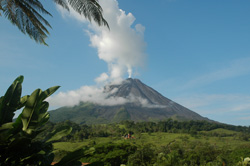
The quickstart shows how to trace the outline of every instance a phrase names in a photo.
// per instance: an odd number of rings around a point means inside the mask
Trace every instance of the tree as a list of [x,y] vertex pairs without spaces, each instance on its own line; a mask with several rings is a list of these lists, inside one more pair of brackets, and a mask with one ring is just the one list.
[[82,162],[92,163],[94,166],[98,165],[97,163],[99,163],[99,165],[111,166],[118,166],[122,164],[126,164],[127,161],[129,156],[136,152],[136,146],[132,144],[123,142],[119,142],[121,143],[101,143],[94,146],[95,150],[95,153],[92,154],[81,159]]
[[[49,32],[46,26],[51,28],[51,25],[49,23],[42,15],[47,15],[52,16],[43,6],[39,0],[0,0],[0,16],[4,15],[8,19],[9,19],[12,24],[18,27],[21,32],[25,34],[28,34],[30,38],[41,44],[48,45],[45,41],[49,34]],[[101,6],[98,4],[98,0],[52,0],[57,4],[68,10],[70,5],[75,11],[84,16],[89,20],[94,20],[99,26],[103,25],[109,27],[107,21],[103,18]]]
[[154,161],[155,163],[156,158],[155,151],[152,144],[145,144],[147,145],[143,145],[141,148],[137,148],[136,152],[128,157],[128,166],[139,166],[137,165],[144,166],[153,165]]

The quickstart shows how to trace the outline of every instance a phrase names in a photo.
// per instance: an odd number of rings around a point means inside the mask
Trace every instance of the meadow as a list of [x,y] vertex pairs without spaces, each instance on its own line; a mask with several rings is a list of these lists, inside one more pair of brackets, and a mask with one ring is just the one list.
[[[79,139],[77,131],[72,135],[62,139],[58,142],[53,143],[54,151],[56,156],[54,160],[59,160],[67,153],[83,148],[89,149],[94,148],[95,152],[87,155],[81,159],[82,162],[87,163],[93,163],[96,165],[121,165],[121,164],[133,166],[138,165],[178,165],[238,165],[242,164],[243,159],[250,156],[250,148],[249,133],[246,131],[235,131],[238,130],[242,130],[242,126],[235,130],[225,129],[229,127],[219,128],[215,126],[215,129],[207,130],[201,130],[197,129],[197,131],[191,130],[187,131],[180,128],[177,130],[169,130],[165,132],[157,131],[150,131],[148,127],[148,132],[139,132],[139,126],[147,125],[152,122],[132,123],[136,126],[131,127],[130,123],[124,122],[126,123],[114,124],[109,124],[89,126],[90,132],[93,128],[100,134],[89,134],[87,138]],[[132,133],[129,139],[125,137],[128,133]],[[151,127],[158,131],[155,126],[151,124]],[[183,122],[174,122],[178,124]]]

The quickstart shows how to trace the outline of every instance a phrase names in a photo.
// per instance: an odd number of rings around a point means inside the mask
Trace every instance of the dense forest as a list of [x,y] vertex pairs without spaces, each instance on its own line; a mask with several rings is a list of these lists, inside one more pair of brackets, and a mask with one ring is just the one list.
[[119,123],[96,125],[81,125],[68,121],[57,123],[50,122],[43,126],[44,130],[37,139],[43,139],[58,128],[69,126],[72,127],[72,132],[68,135],[54,142],[56,155],[55,160],[59,160],[67,153],[78,148],[85,148],[93,151],[88,153],[80,160],[85,163],[91,163],[95,165],[120,166],[122,164],[131,166],[146,165],[164,166],[181,165],[205,165],[243,165],[244,159],[250,155],[250,127],[242,126],[236,126],[218,123],[214,123],[203,121],[175,121],[170,119],[166,121],[154,122],[143,122],[123,121]]

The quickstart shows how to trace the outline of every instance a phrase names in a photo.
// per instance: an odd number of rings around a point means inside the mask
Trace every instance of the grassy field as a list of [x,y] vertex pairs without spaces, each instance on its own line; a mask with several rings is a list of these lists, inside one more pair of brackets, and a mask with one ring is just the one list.
[[[246,141],[240,137],[242,133],[228,130],[224,129],[216,129],[209,131],[200,131],[195,134],[179,133],[171,133],[161,132],[145,133],[137,134],[133,135],[135,139],[126,139],[123,137],[93,137],[89,139],[85,139],[80,142],[57,142],[53,144],[54,147],[55,159],[54,161],[58,162],[64,155],[75,150],[82,148],[86,148],[102,146],[111,145],[111,143],[118,145],[126,145],[126,143],[130,143],[130,145],[138,147],[139,150],[144,148],[149,144],[151,144],[157,156],[162,149],[166,149],[172,148],[177,145],[186,150],[186,152],[195,153],[195,151],[203,152],[203,147],[207,150],[206,153],[211,152],[205,147],[212,147],[216,150],[210,153],[219,153],[220,157],[218,158],[223,158],[223,154],[227,154],[224,157],[232,159],[233,163],[236,163],[241,160],[241,157],[250,157],[250,141]],[[117,153],[123,154],[121,151],[125,149],[116,150],[112,148],[108,152],[102,153],[98,153],[92,160],[97,158],[101,160],[102,159],[109,161],[108,157],[113,156]],[[83,157],[82,162],[90,161]],[[192,160],[192,158],[188,158],[188,160]],[[195,156],[196,154],[192,154]]]
[[[112,142],[114,143],[129,142],[139,145],[152,144],[156,147],[159,147],[167,145],[172,142],[177,141],[199,141],[204,143],[207,142],[211,144],[211,145],[215,145],[219,147],[223,147],[226,146],[231,148],[232,149],[239,146],[246,145],[250,145],[250,142],[242,140],[237,136],[238,132],[222,129],[214,129],[216,130],[208,131],[202,131],[201,134],[196,135],[192,136],[190,134],[178,133],[168,133],[158,132],[147,134],[149,133],[143,133],[139,135],[135,135],[135,139],[125,139],[122,137],[97,137],[89,139],[85,139],[84,141],[80,142],[58,142],[53,144],[55,150],[70,151],[72,151],[76,149],[81,148],[85,146],[90,145],[94,142],[96,144]],[[215,133],[219,133],[219,135],[217,134],[213,134]],[[215,135],[217,136],[212,136]]]
[[88,145],[88,144],[87,140],[86,142],[79,142],[75,143],[69,142],[57,142],[53,144],[55,150],[68,151],[70,152],[76,150],[74,149],[78,149]]

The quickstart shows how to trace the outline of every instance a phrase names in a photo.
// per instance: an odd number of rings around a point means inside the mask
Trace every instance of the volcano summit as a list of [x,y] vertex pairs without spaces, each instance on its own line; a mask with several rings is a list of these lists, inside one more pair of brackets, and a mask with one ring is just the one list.
[[71,107],[62,107],[56,110],[50,112],[51,118],[49,119],[53,122],[57,122],[66,120],[70,120],[77,123],[83,124],[110,123],[115,122],[119,122],[123,120],[142,121],[156,121],[165,120],[171,118],[177,120],[209,120],[203,117],[198,114],[163,96],[155,90],[141,82],[139,79],[128,78],[119,84],[112,84],[105,86],[103,92],[106,96],[105,99],[106,103],[82,102],[79,105]]

